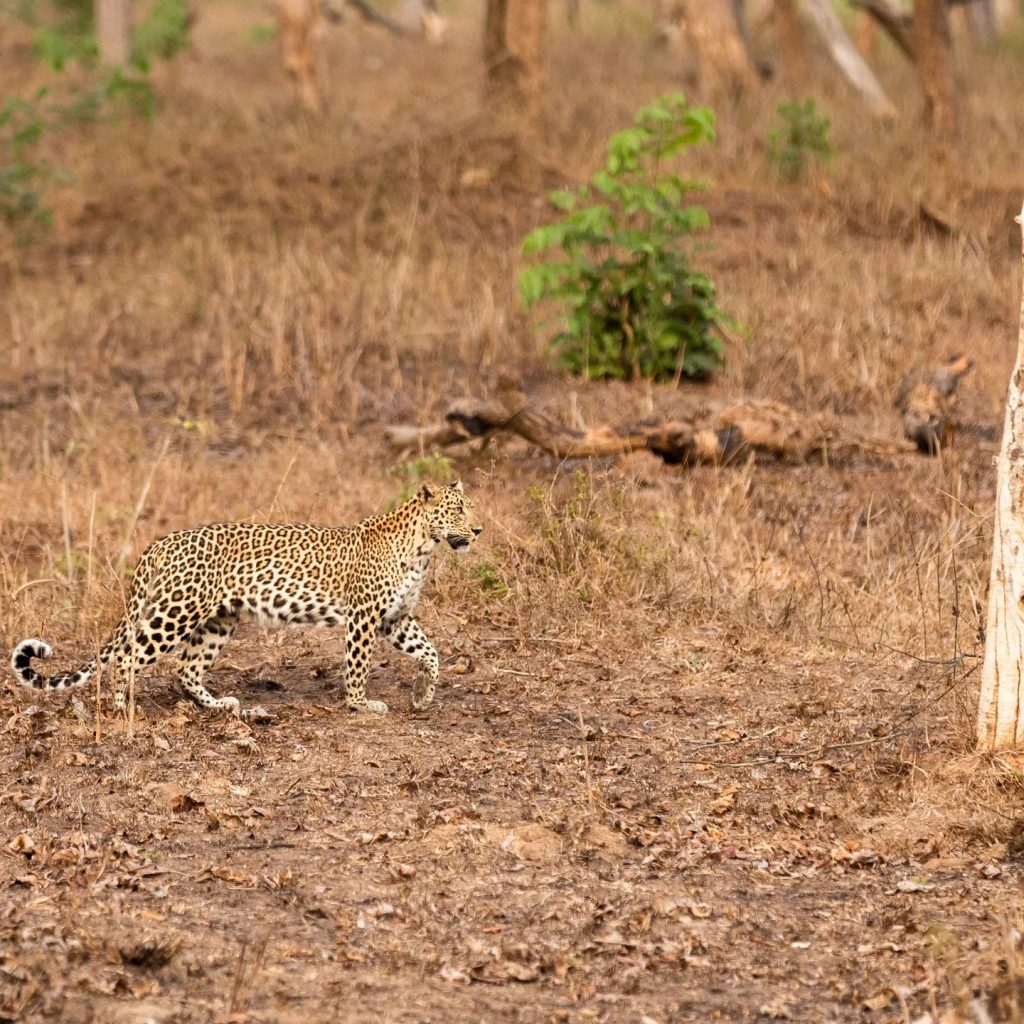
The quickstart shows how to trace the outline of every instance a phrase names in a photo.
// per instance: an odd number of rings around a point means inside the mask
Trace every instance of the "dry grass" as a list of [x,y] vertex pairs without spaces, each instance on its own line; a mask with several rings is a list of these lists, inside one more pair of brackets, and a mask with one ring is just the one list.
[[[5,730],[0,807],[0,1011],[17,1020],[420,1020],[855,1019],[974,1018],[992,995],[994,1019],[1015,1019],[1017,867],[1005,857],[1020,796],[1020,765],[969,757],[988,555],[991,466],[1016,323],[1020,113],[1004,97],[1024,87],[1013,54],[965,55],[965,150],[952,168],[924,160],[911,100],[899,124],[874,126],[847,96],[819,91],[835,122],[836,161],[820,183],[780,187],[767,167],[764,138],[783,91],[770,83],[756,101],[720,109],[720,140],[685,169],[711,179],[712,246],[700,256],[745,332],[716,388],[831,411],[876,434],[898,430],[891,399],[906,370],[966,350],[977,363],[962,400],[967,428],[941,460],[671,469],[645,457],[562,466],[512,443],[446,454],[487,513],[486,546],[439,568],[423,618],[442,650],[444,684],[434,713],[412,717],[395,686],[411,674],[390,657],[370,683],[396,710],[372,724],[339,711],[337,639],[322,631],[246,632],[226,653],[212,687],[272,707],[277,723],[257,731],[176,705],[167,665],[141,680],[135,731],[93,713],[91,693],[41,706],[11,683],[0,699]],[[432,418],[454,392],[485,392],[501,370],[521,374],[538,402],[593,423],[671,413],[681,396],[669,389],[583,383],[554,376],[514,293],[519,238],[545,215],[545,189],[584,178],[638,104],[681,83],[668,55],[647,50],[639,15],[594,6],[583,40],[556,27],[551,109],[534,136],[518,142],[481,112],[473,17],[455,17],[455,40],[440,52],[399,43],[360,25],[330,36],[330,113],[314,120],[298,112],[246,28],[266,16],[255,6],[216,4],[202,10],[195,52],[161,71],[162,110],[152,124],[110,124],[48,143],[78,179],[55,196],[55,233],[31,247],[5,246],[0,263],[0,337],[8,339],[0,389],[0,649],[30,634],[52,640],[63,665],[91,653],[117,614],[131,562],[148,540],[173,528],[220,519],[351,521],[388,504],[410,479],[380,439],[386,422]],[[936,234],[918,216],[922,199],[944,210],[977,241],[969,248]],[[32,73],[24,58],[0,68],[5,90]],[[885,69],[894,95],[913,95],[905,68]]]

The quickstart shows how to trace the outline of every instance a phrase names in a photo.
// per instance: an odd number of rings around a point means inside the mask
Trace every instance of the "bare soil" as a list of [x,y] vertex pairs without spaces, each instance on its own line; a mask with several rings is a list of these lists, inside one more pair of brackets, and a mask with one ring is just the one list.
[[[5,244],[0,270],[0,438],[0,648],[43,635],[63,667],[88,657],[116,619],[133,559],[167,530],[226,518],[350,522],[379,510],[422,479],[459,474],[482,508],[487,531],[472,553],[439,557],[421,619],[442,653],[442,688],[427,714],[410,712],[411,667],[381,650],[369,691],[392,706],[387,717],[352,716],[342,708],[342,636],[328,630],[240,631],[211,675],[210,688],[271,712],[265,725],[211,716],[181,701],[168,663],[141,678],[132,722],[100,709],[90,688],[47,699],[6,679],[0,692],[0,1020],[25,1022],[558,1021],[1021,1021],[1019,810],[1024,759],[971,753],[988,565],[992,470],[1016,331],[1020,136],[1024,78],[1013,50],[964,55],[965,144],[951,167],[929,161],[918,134],[913,83],[894,58],[883,74],[906,108],[899,124],[871,125],[855,101],[822,83],[815,94],[833,115],[836,161],[797,186],[780,185],[764,155],[780,87],[719,110],[720,142],[687,160],[686,173],[710,178],[711,247],[698,254],[740,325],[723,377],[706,388],[586,383],[557,374],[514,296],[520,237],[547,215],[546,189],[583,179],[640,101],[683,84],[668,54],[650,50],[640,12],[593,7],[579,36],[555,21],[550,108],[535,137],[518,138],[480,109],[476,14],[455,10],[453,41],[441,51],[398,42],[356,23],[329,36],[328,113],[312,118],[296,110],[273,61],[246,33],[266,15],[254,6],[211,3],[196,25],[196,50],[161,71],[157,119],[84,128],[45,143],[77,178],[54,196],[54,232],[29,244]],[[432,421],[456,394],[486,394],[509,371],[550,414],[589,424],[667,417],[696,396],[777,398],[873,434],[899,436],[891,400],[904,373],[962,350],[973,356],[954,446],[940,457],[669,468],[648,455],[560,464],[514,440],[399,456],[382,441],[385,424]],[[38,72],[20,49],[0,74],[8,91]],[[963,230],[951,236],[920,214],[923,200]]]

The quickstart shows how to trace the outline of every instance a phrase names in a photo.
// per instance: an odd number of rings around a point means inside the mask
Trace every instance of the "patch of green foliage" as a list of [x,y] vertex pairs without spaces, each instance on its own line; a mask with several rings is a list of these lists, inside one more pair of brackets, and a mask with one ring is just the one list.
[[391,475],[397,477],[402,483],[401,489],[388,505],[388,511],[410,499],[422,483],[450,484],[459,476],[450,459],[441,453],[435,452],[402,463],[391,470]]
[[20,3],[21,19],[33,26],[33,49],[37,58],[57,70],[64,70],[72,61],[90,65],[97,58],[98,53],[93,26],[93,5],[91,0],[50,0],[50,3]]
[[472,567],[471,575],[477,582],[484,593],[498,597],[502,597],[509,593],[509,588],[498,567],[489,561]]
[[189,34],[190,20],[187,0],[155,0],[146,16],[138,22],[133,33],[131,57],[131,62],[138,70],[148,72],[154,59],[169,60],[189,45]]
[[272,43],[277,37],[278,33],[276,25],[271,23],[259,23],[250,27],[248,34],[250,40],[254,43],[262,45]]
[[105,69],[99,68],[92,0],[1,0],[3,12],[33,27],[33,50],[37,58],[60,72],[75,64],[89,72],[89,86],[41,90],[30,98],[13,96],[0,101],[0,219],[24,237],[27,229],[49,223],[51,213],[44,202],[46,187],[69,176],[38,155],[38,147],[45,136],[59,133],[73,123],[92,122],[115,116],[120,107],[149,118],[155,110],[155,92],[148,76],[153,58],[168,59],[188,44],[188,0],[154,0],[135,26],[129,63],[123,68]]
[[48,223],[50,217],[41,202],[41,186],[51,173],[45,164],[31,159],[29,154],[45,129],[45,122],[35,103],[17,98],[10,98],[0,108],[0,145],[8,154],[4,162],[0,163],[0,216],[8,223]]
[[688,106],[682,94],[666,95],[636,113],[633,126],[612,136],[605,166],[580,188],[551,192],[550,201],[565,216],[530,232],[523,242],[524,254],[557,253],[557,257],[523,269],[519,281],[521,298],[527,309],[549,299],[562,305],[566,324],[548,343],[558,362],[572,372],[592,378],[650,379],[706,378],[723,364],[722,342],[713,328],[725,317],[717,305],[715,286],[709,277],[693,268],[683,242],[710,225],[705,208],[685,202],[689,194],[705,186],[668,170],[665,164],[691,147],[714,140],[714,112],[707,108]]
[[776,110],[783,123],[772,128],[768,134],[768,151],[770,160],[777,166],[782,177],[789,181],[802,180],[813,162],[827,163],[831,160],[833,153],[829,137],[831,125],[830,118],[817,105],[813,99],[808,98],[801,101],[793,101],[781,104]]

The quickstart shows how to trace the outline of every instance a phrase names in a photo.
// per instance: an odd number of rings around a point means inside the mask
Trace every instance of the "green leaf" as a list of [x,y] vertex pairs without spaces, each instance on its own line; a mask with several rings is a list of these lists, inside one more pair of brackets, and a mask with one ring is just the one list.
[[578,200],[578,196],[576,192],[562,189],[564,190],[555,190],[549,193],[548,198],[552,205],[563,211],[569,211],[574,208]]
[[530,232],[523,240],[521,249],[524,254],[531,254],[541,252],[562,244],[568,229],[565,224],[558,223],[539,227]]

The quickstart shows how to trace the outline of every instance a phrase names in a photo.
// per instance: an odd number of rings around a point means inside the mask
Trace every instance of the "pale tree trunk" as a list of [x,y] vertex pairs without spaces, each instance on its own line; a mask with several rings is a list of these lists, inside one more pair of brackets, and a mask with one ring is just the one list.
[[995,6],[993,0],[973,0],[963,5],[964,14],[968,30],[972,38],[978,42],[986,44],[993,42],[997,36]]
[[840,20],[829,0],[805,0],[805,9],[812,23],[822,37],[834,62],[849,82],[867,101],[871,109],[876,115],[888,118],[895,116],[895,109],[871,70],[857,51],[846,33]]
[[131,0],[95,0],[95,16],[96,32],[100,61],[105,65],[116,67],[125,65],[129,58],[131,47],[132,19]]
[[798,12],[796,0],[774,0],[772,14],[778,39],[784,77],[791,87],[799,87],[806,83],[809,76],[809,64],[806,34]]
[[421,34],[426,41],[437,46],[443,42],[447,31],[447,22],[438,9],[437,0],[404,0],[402,7],[404,23],[413,34]]
[[283,66],[286,72],[292,79],[301,101],[307,109],[315,111],[320,107],[320,94],[318,68],[318,45],[322,30],[322,20],[319,0],[276,0],[279,41]]
[[545,36],[547,24],[547,0],[488,0],[483,41],[489,101],[506,113],[516,113],[530,120],[539,112],[543,99],[544,77],[543,65]]
[[915,0],[913,24],[914,47],[924,98],[924,121],[936,154],[947,155],[955,143],[957,131],[957,102],[954,63],[947,0]]
[[878,28],[884,29],[891,39],[910,61],[916,61],[912,26],[913,18],[890,0],[850,0],[852,6],[859,9],[858,24],[858,50],[865,59],[869,56],[869,47],[873,50]]
[[[997,462],[996,498],[985,649],[977,723],[977,743],[981,749],[991,750],[1024,745],[1024,292],[1023,288],[1016,362],[1009,384],[1002,442]],[[1022,269],[1024,261],[1024,212],[1016,220],[1022,224]]]
[[741,35],[730,0],[682,0],[676,7],[680,30],[679,36],[690,48],[698,64],[701,88],[707,95],[738,94],[750,89],[756,83],[756,74]]
[[1014,26],[1020,19],[1022,13],[1019,0],[994,0],[995,14],[997,33],[1004,31]]

